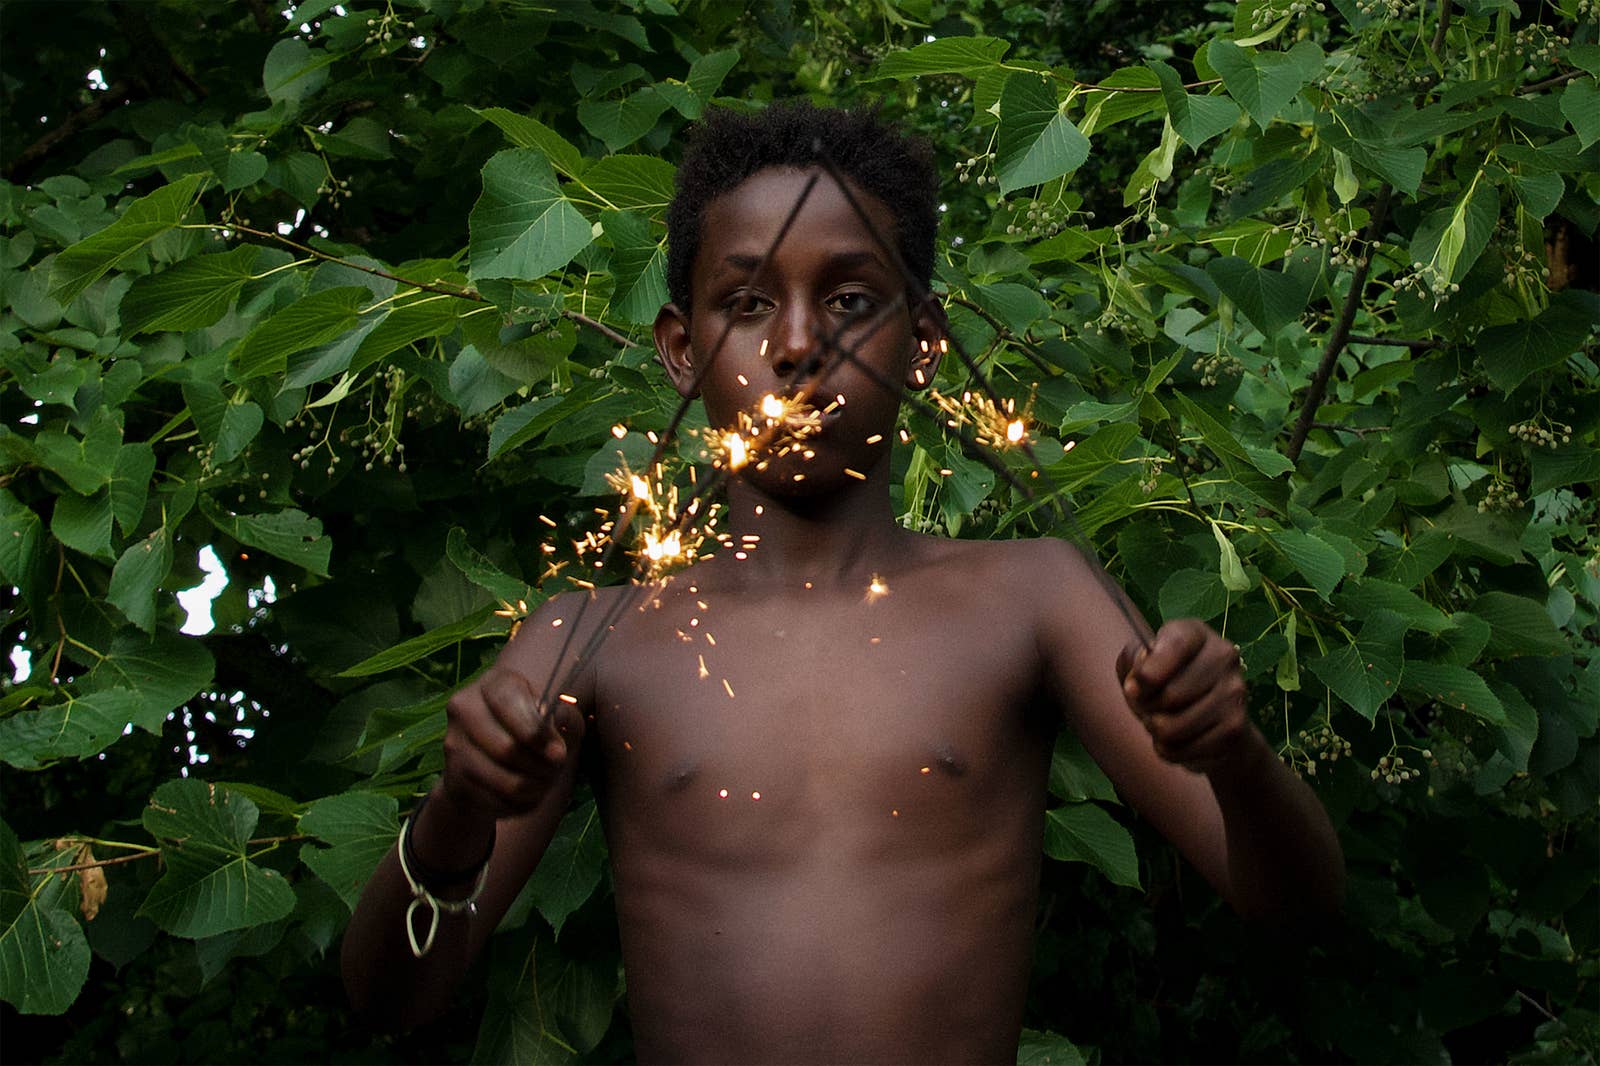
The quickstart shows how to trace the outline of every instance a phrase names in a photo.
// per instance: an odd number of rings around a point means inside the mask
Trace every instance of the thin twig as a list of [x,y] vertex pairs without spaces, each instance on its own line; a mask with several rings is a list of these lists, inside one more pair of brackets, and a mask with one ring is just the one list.
[[1542,81],[1523,86],[1515,90],[1515,94],[1522,95],[1538,92],[1561,85],[1584,74],[1584,70],[1574,69]]
[[1392,427],[1384,426],[1360,427],[1336,423],[1318,422],[1311,423],[1313,428],[1339,432],[1346,432],[1354,434],[1359,438],[1371,433],[1388,432]]
[[157,851],[141,852],[60,867],[30,868],[27,872],[31,877],[46,874],[65,874],[131,862],[149,858],[161,852]]
[[985,320],[996,332],[1003,339],[1014,342],[1023,353],[1040,371],[1054,375],[1054,370],[1036,350],[1035,342],[1030,339],[1016,334],[1008,327],[980,305],[966,297],[951,295],[947,295],[947,301],[972,311]]
[[[1111,93],[1125,92],[1130,93],[1158,93],[1164,91],[1159,87],[1133,86],[1110,86],[1067,79],[1067,83],[1081,89]],[[1222,83],[1220,78],[1215,78],[1182,85],[1185,90],[1208,87]]]
[[410,286],[420,290],[485,304],[491,302],[476,291],[411,280],[379,268],[364,265],[322,251],[274,232],[260,230],[233,222],[212,224],[208,227],[229,230],[275,241],[301,253],[325,262],[333,263]]
[[1438,24],[1430,49],[1436,58],[1443,45],[1450,22],[1452,11],[1452,0],[1439,0],[1438,9],[1439,13]]
[[640,342],[632,340],[624,335],[596,320],[579,312],[564,309],[561,313],[564,317],[599,333],[623,347],[639,347],[643,346]]
[[1363,240],[1364,247],[1352,275],[1349,289],[1338,319],[1328,337],[1318,366],[1309,385],[1300,414],[1294,427],[1286,453],[1291,462],[1297,463],[1337,360],[1349,340],[1351,326],[1360,305],[1375,247],[1382,234],[1393,187],[1386,183],[1379,190]]
[[1351,333],[1347,339],[1349,343],[1396,347],[1403,347],[1416,351],[1425,351],[1437,349],[1444,346],[1442,341],[1435,339],[1399,339],[1355,334]]

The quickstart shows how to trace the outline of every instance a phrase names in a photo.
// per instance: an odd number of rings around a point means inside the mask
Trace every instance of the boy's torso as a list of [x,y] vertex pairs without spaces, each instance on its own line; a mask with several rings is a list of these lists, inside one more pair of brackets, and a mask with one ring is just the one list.
[[730,558],[686,572],[624,611],[595,658],[594,721],[588,741],[611,849],[632,1013],[642,1057],[715,1059],[988,1060],[1013,1057],[1029,967],[1049,750],[1057,713],[1043,698],[1026,543],[984,544],[907,536],[904,554],[880,567],[878,583],[759,591],[727,587]]

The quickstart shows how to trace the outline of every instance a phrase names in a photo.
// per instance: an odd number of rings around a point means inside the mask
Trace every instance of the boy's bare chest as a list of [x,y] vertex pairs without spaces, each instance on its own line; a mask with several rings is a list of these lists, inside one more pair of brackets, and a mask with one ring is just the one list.
[[787,814],[814,826],[870,814],[895,819],[925,817],[994,787],[1013,789],[1022,764],[1032,765],[1039,745],[1039,721],[1032,715],[1038,667],[1031,634],[998,598],[975,593],[954,601],[947,585],[897,584],[851,592],[800,590],[786,596],[721,596],[686,583],[627,612],[598,661],[595,737],[600,742],[611,800],[618,808],[649,804],[661,815],[676,808],[690,826],[730,803],[770,812],[756,824]]

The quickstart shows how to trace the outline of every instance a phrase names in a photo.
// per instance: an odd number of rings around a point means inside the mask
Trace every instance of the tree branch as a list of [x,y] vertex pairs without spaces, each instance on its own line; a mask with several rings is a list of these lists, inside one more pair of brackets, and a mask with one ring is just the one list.
[[1375,246],[1382,233],[1393,188],[1385,183],[1378,193],[1364,237],[1364,249],[1352,274],[1351,283],[1339,317],[1327,339],[1319,364],[1310,383],[1300,414],[1294,427],[1286,453],[1291,462],[1297,463],[1323,397],[1337,359],[1350,339],[1350,330],[1363,293]]
[[71,115],[58,126],[46,133],[19,153],[4,169],[3,176],[8,180],[14,181],[45,159],[77,132],[97,122],[113,110],[130,102],[129,91],[131,87],[127,80],[119,79],[102,92],[87,106]]
[[1431,44],[1431,51],[1436,58],[1443,45],[1451,19],[1452,11],[1452,0],[1438,0],[1439,19],[1435,34]]
[[643,347],[641,343],[633,340],[608,326],[579,312],[563,309],[562,315],[580,325],[584,326],[597,332],[623,347]]

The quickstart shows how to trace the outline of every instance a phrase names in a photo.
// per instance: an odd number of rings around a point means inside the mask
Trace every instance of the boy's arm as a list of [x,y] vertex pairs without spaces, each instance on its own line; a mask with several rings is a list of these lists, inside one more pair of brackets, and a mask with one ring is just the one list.
[[1071,727],[1128,802],[1165,834],[1239,912],[1255,918],[1337,909],[1343,898],[1344,865],[1336,835],[1316,795],[1283,765],[1250,717],[1237,647],[1196,619],[1178,620],[1163,626],[1146,650],[1084,558],[1064,543],[1052,542],[1062,580],[1044,603],[1043,651],[1051,684]]
[[[578,703],[552,698],[549,708],[537,705],[544,683],[558,663],[565,631],[551,626],[557,619],[574,626],[580,597],[566,596],[550,600],[528,619],[491,669],[450,698],[443,772],[410,827],[412,854],[431,871],[465,871],[494,844],[475,914],[442,912],[432,948],[421,960],[413,955],[405,929],[406,911],[414,899],[398,860],[398,845],[388,853],[364,888],[343,940],[342,969],[352,1003],[375,1024],[388,1029],[406,1029],[442,1014],[459,982],[542,857],[570,800],[577,774],[585,708],[592,706],[592,671],[580,668],[566,693]],[[463,899],[473,888],[476,872],[458,884],[427,886],[440,899]],[[423,904],[412,920],[419,944],[426,936],[430,910]],[[576,639],[558,666],[569,673],[581,640]]]

